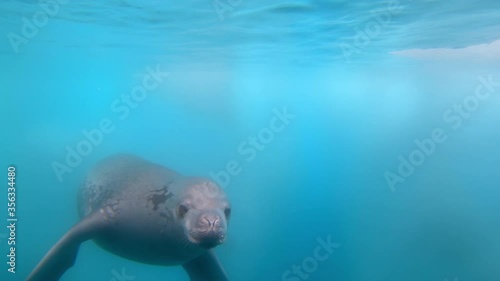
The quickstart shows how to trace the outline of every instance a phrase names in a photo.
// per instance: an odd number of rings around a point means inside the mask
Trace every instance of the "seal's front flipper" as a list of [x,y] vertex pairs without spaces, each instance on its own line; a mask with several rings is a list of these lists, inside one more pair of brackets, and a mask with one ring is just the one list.
[[227,281],[229,280],[220,263],[217,258],[212,251],[208,251],[207,253],[200,256],[183,265],[189,276],[191,281]]
[[27,279],[27,281],[55,281],[59,280],[66,270],[73,266],[81,243],[92,238],[97,231],[104,225],[104,221],[100,213],[94,213],[85,218],[62,237],[50,250],[31,273]]

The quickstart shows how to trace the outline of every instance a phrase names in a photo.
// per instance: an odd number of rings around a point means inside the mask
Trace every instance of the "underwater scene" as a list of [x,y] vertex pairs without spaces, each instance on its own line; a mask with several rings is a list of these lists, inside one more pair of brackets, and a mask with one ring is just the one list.
[[304,281],[500,281],[500,0],[439,0],[208,0],[178,1],[156,0],[1,0],[0,5],[1,164],[0,215],[0,281]]

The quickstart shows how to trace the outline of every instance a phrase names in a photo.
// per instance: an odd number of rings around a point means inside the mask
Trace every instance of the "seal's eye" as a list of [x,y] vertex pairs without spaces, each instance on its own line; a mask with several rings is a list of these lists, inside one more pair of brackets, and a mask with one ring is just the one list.
[[227,219],[228,217],[229,219],[229,217],[231,213],[231,209],[230,207],[226,207],[224,211],[224,213]]
[[188,206],[184,204],[181,204],[178,209],[178,213],[181,218],[185,216],[185,215],[189,210]]

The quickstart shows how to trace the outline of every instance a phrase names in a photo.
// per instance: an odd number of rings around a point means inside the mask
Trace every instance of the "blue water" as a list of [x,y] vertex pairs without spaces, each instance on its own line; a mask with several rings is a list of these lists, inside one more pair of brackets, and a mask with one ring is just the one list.
[[[500,1],[349,1],[345,0],[289,1],[198,1],[170,2],[158,0],[62,1],[45,13],[38,1],[4,0],[0,4],[0,70],[2,130],[2,169],[15,165],[17,194],[16,274],[7,272],[7,229],[0,230],[1,280],[23,280],[51,247],[78,220],[75,197],[82,178],[97,161],[116,152],[133,153],[187,175],[208,176],[225,170],[230,161],[237,161],[241,171],[223,184],[234,207],[227,240],[215,250],[231,280],[416,281],[470,280],[475,281],[500,280],[500,219],[499,202],[500,162]],[[63,276],[62,281],[122,281],[188,280],[181,267],[157,267],[132,262],[105,252],[91,242],[82,244],[76,264]],[[55,162],[65,166],[67,154],[89,139],[81,132],[101,130],[103,121],[108,131],[73,168],[63,173],[54,169]],[[148,74],[148,67],[162,73],[155,86],[135,102],[124,102]],[[285,111],[294,116],[270,137],[268,129],[277,112]],[[315,255],[320,240],[335,242],[335,248],[323,259]],[[0,198],[0,217],[7,219],[7,179]],[[250,137],[259,137],[267,143],[258,149],[248,143]],[[126,271],[126,278],[116,276]]]

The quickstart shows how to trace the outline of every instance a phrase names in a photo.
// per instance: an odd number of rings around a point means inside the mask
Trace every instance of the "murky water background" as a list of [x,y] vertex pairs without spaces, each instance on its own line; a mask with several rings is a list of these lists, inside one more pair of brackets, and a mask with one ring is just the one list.
[[[231,280],[351,280],[355,281],[424,280],[500,280],[500,240],[499,183],[500,99],[500,2],[496,1],[204,1],[172,2],[152,0],[148,1],[60,1],[45,13],[38,1],[3,1],[0,6],[2,112],[2,167],[17,166],[17,274],[7,273],[7,228],[0,231],[2,265],[0,280],[24,280],[43,255],[77,220],[76,191],[87,170],[101,158],[119,152],[134,153],[188,175],[221,175],[229,162],[236,161],[241,170],[223,183],[234,206],[227,243],[216,250]],[[77,263],[61,280],[81,281],[162,280],[188,280],[181,267],[164,268],[135,263],[116,257],[87,242],[81,248]],[[102,121],[108,130],[78,162],[68,164],[66,156],[88,140],[85,134],[102,128]],[[152,71],[157,73],[157,83],[137,100],[126,100]],[[269,130],[271,120],[285,111],[291,116],[280,130]],[[334,245],[323,259],[315,255],[317,247],[330,240]],[[1,216],[7,218],[7,191],[1,194]],[[260,140],[260,146],[251,146],[251,136]]]

